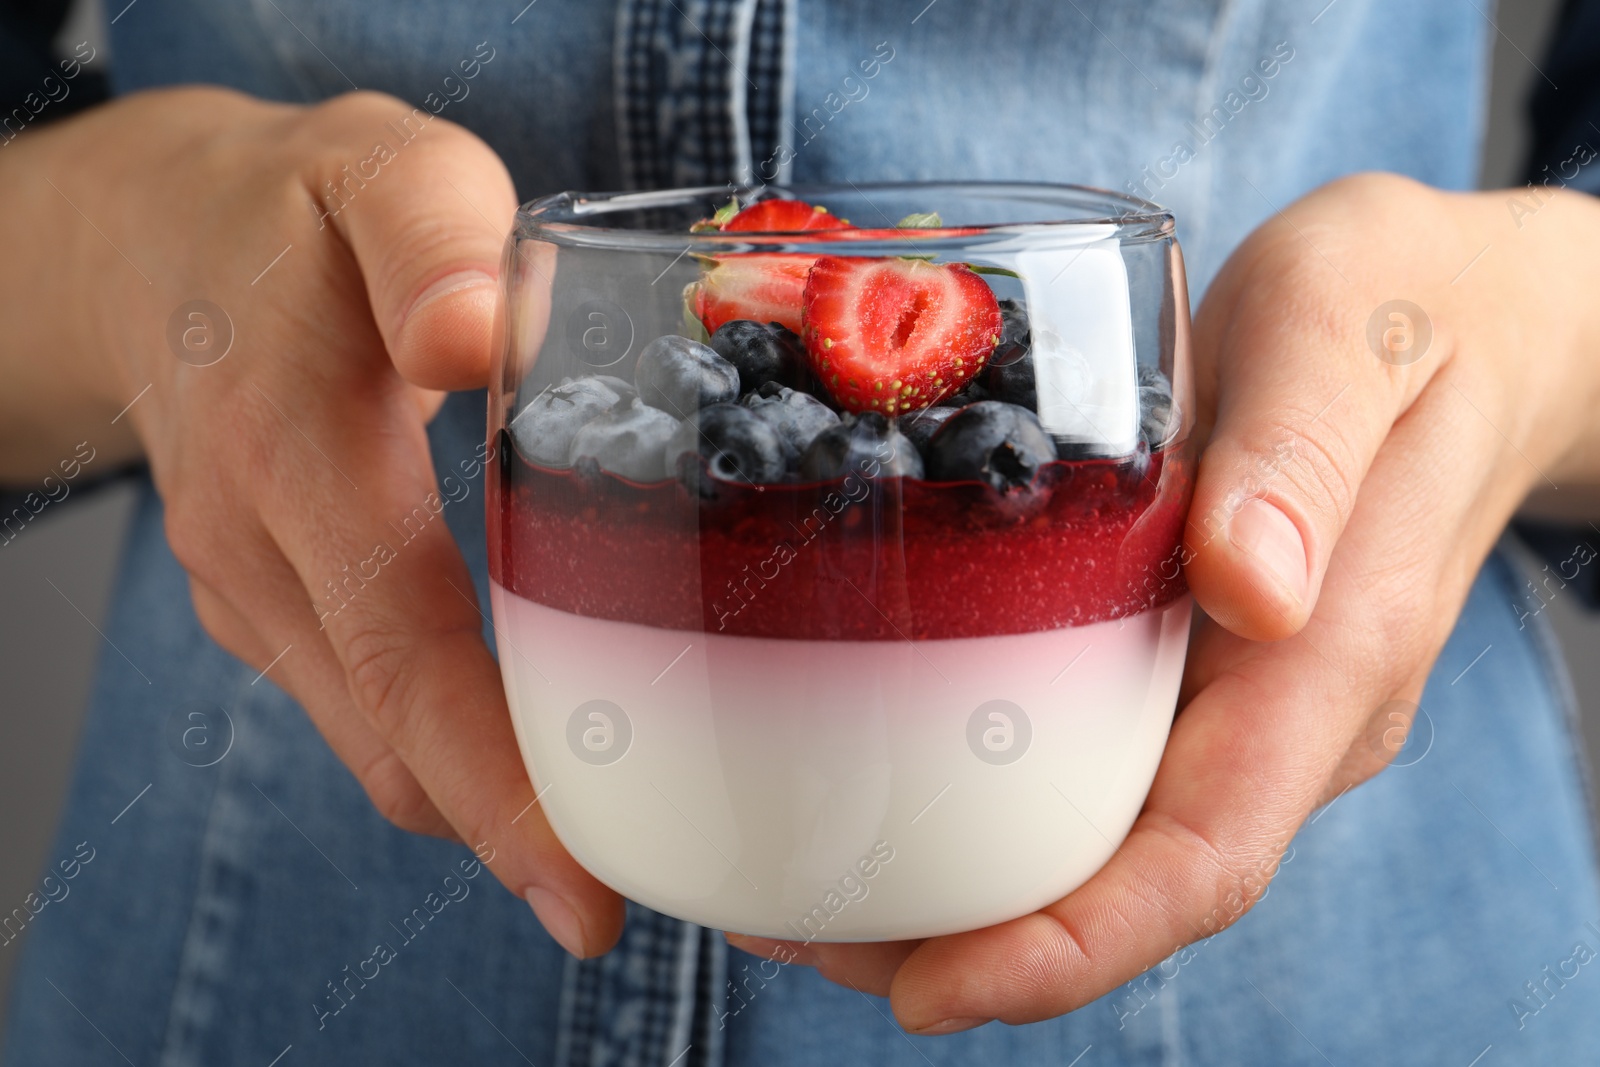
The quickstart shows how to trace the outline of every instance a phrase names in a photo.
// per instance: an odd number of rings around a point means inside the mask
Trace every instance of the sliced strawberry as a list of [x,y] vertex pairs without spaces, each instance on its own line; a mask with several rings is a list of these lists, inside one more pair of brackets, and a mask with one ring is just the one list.
[[979,371],[994,350],[1003,326],[998,303],[987,283],[964,264],[935,264],[916,259],[818,257],[804,287],[802,335],[813,370],[839,404],[852,412],[876,410],[889,416],[926,407],[956,391]]
[[734,215],[720,226],[723,231],[772,232],[792,232],[818,230],[848,229],[851,224],[830,214],[824,209],[796,200],[773,199],[752,204]]
[[915,254],[917,250],[915,242],[920,239],[929,240],[975,236],[985,232],[982,227],[932,227],[910,228],[861,228],[849,227],[826,235],[826,240],[851,241],[882,241],[897,240],[906,242],[908,254]]
[[[797,253],[736,253],[713,257],[700,279],[685,290],[686,305],[710,333],[732,319],[749,319],[761,322],[777,322],[797,332],[800,326],[802,301],[806,275],[816,257]],[[797,200],[774,199],[758,202],[738,211],[736,200],[691,229],[697,232],[712,230],[743,232],[779,232],[849,230],[849,224],[824,210]]]
[[911,240],[915,238],[926,238],[931,239],[977,235],[983,232],[982,227],[945,227],[939,212],[924,212],[907,215],[892,227],[874,228],[862,228],[850,227],[844,232],[829,234],[827,240]]
[[716,257],[711,266],[685,289],[685,301],[691,313],[712,333],[725,322],[737,319],[748,319],[763,323],[777,322],[798,333],[801,325],[801,310],[807,275],[816,257],[803,254],[775,253],[749,253]]

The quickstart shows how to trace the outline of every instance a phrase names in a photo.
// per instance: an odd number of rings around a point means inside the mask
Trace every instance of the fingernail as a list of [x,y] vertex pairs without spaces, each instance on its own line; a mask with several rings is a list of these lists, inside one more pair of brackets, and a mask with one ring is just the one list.
[[1307,559],[1304,545],[1297,527],[1282,511],[1264,500],[1253,498],[1246,501],[1230,520],[1228,528],[1230,541],[1235,547],[1251,556],[1299,602],[1304,602],[1308,591]]
[[445,276],[423,291],[415,300],[406,313],[403,321],[408,321],[428,305],[446,296],[465,290],[497,285],[497,279],[481,270],[466,270]]
[[985,1018],[969,1017],[956,1017],[943,1020],[928,1026],[914,1029],[910,1032],[920,1035],[937,1036],[964,1031],[981,1026],[994,1020]]
[[538,887],[530,887],[525,893],[525,899],[544,928],[568,953],[580,959],[587,957],[581,923],[575,910],[563,899],[549,890]]

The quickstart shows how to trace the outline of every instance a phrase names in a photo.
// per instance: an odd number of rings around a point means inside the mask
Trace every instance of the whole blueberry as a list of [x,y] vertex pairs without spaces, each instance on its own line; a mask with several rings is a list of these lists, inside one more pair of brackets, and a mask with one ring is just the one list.
[[1034,413],[1022,407],[997,401],[983,401],[964,408],[945,422],[932,438],[928,448],[930,470],[935,479],[949,481],[981,481],[1000,491],[1029,486],[1039,468],[1056,458],[1056,447]]
[[630,400],[638,396],[638,392],[634,384],[619,377],[604,375],[596,375],[588,377],[588,380],[601,384],[615,392],[623,402]]
[[999,300],[1002,322],[1002,330],[994,353],[981,377],[981,385],[970,400],[992,399],[1038,410],[1029,318],[1025,307],[1016,299]]
[[1038,407],[1037,387],[1033,357],[1030,349],[1012,349],[1012,361],[1001,364],[992,364],[986,368],[982,378],[982,385],[986,391],[988,399],[1019,406],[1035,411]]
[[664,412],[650,407],[636,397],[589,422],[574,437],[569,460],[575,465],[585,458],[592,459],[603,469],[638,482],[658,481],[668,476],[666,457],[667,444],[679,427],[681,421]]
[[[677,470],[693,488],[697,483],[703,495],[710,488],[697,478],[701,468],[722,481],[756,484],[772,484],[782,481],[786,471],[783,441],[774,428],[747,408],[727,403],[718,403],[701,409],[682,422],[665,448],[668,470]],[[687,462],[689,456],[698,457],[699,462]]]
[[951,417],[958,411],[960,407],[940,405],[901,416],[897,419],[897,427],[917,448],[920,452],[924,452],[933,434]]
[[786,458],[792,465],[820,433],[839,422],[838,415],[812,395],[768,381],[760,389],[741,398],[740,403],[769,424],[777,431],[785,446]]
[[920,454],[908,438],[897,430],[892,422],[879,413],[868,412],[857,415],[847,415],[836,425],[825,430],[815,438],[800,459],[799,470],[801,477],[809,481],[827,481],[855,473],[867,477],[923,477],[924,467]]
[[756,390],[765,383],[774,382],[796,388],[804,383],[808,370],[804,348],[798,336],[779,323],[764,324],[755,320],[728,320],[710,337],[710,347],[738,370],[741,390],[748,392]]
[[699,409],[735,400],[738,396],[740,379],[738,370],[708,346],[681,336],[668,335],[656,339],[646,346],[638,358],[634,379],[640,397],[648,404],[680,418],[686,417]]
[[540,392],[511,421],[509,429],[518,449],[528,460],[544,466],[561,467],[567,464],[573,439],[583,426],[619,403],[624,397],[618,389],[625,389],[628,397],[633,396],[633,389],[620,379],[592,377],[565,380]]

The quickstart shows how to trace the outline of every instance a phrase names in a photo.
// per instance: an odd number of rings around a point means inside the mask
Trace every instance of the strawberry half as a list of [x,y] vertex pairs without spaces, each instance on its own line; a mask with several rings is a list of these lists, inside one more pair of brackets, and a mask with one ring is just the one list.
[[824,209],[796,200],[773,199],[755,203],[738,212],[720,226],[722,231],[770,232],[791,232],[850,228],[850,224],[830,214]]
[[926,407],[953,393],[978,372],[995,349],[1003,326],[998,302],[987,283],[964,264],[935,264],[915,259],[821,257],[812,265],[804,290],[801,334],[813,370],[839,404],[852,412],[875,411],[891,415]]
[[716,257],[698,280],[689,284],[684,293],[687,306],[710,334],[729,320],[748,319],[763,323],[777,322],[798,333],[801,325],[801,310],[807,275],[816,257],[803,254],[775,253],[749,253]]
[[[725,322],[737,319],[779,323],[796,332],[800,329],[802,301],[806,276],[816,256],[794,253],[736,253],[713,257],[700,279],[687,287],[684,293],[687,309],[712,333]],[[732,201],[711,218],[695,225],[692,231],[784,232],[850,229],[849,224],[818,207],[796,200],[775,199],[758,202],[738,211]]]

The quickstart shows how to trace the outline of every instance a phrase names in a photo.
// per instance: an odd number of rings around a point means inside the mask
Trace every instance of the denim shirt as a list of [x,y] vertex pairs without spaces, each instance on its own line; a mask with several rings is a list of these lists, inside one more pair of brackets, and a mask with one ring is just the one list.
[[[1248,921],[1066,1019],[926,1041],[898,1033],[881,1001],[729,953],[719,935],[633,906],[621,946],[597,961],[568,961],[510,897],[466,876],[460,849],[387,828],[292,703],[205,638],[162,534],[160,502],[146,483],[107,633],[130,661],[104,660],[62,844],[90,841],[104,858],[86,867],[73,920],[43,915],[19,989],[9,1062],[84,1062],[110,1054],[61,1001],[67,999],[133,1062],[528,1062],[579,1065],[852,1062],[1172,1062],[1289,1063],[1327,1059],[1463,1063],[1506,1030],[1549,1063],[1580,1044],[1521,983],[1566,950],[1597,897],[1579,777],[1564,716],[1570,703],[1546,636],[1511,625],[1512,575],[1499,559],[1488,566],[1439,665],[1427,751],[1337,804],[1296,839],[1296,856]],[[1457,190],[1474,181],[1492,25],[1474,4],[1364,0],[1007,0],[982,6],[957,0],[514,0],[496,4],[414,0],[141,0],[113,14],[113,91],[210,81],[274,99],[310,102],[356,88],[386,90],[476,131],[503,157],[524,200],[553,191],[749,181],[834,182],[942,178],[1068,181],[1134,192],[1175,211],[1194,300],[1249,231],[1316,185],[1358,170],[1388,170]],[[224,707],[232,755],[202,768],[171,745],[174,708]],[[453,395],[430,431],[441,471],[474,454],[484,432],[484,397]],[[481,499],[445,511],[487,603]],[[1569,889],[1551,900],[1542,881],[1505,889],[1502,842],[1478,820],[1490,815],[1531,864]],[[416,930],[395,924],[448,875],[466,890]],[[399,966],[352,985],[377,938],[390,946]],[[1462,989],[1463,953],[1498,965],[1493,982]],[[1369,979],[1384,972],[1415,984],[1387,1005]],[[1486,928],[1510,899],[1514,917],[1496,934]],[[1306,962],[1317,952],[1340,961],[1325,974]],[[1597,1003],[1581,986],[1560,1009]],[[140,975],[121,995],[115,976]]]
[[[954,178],[1068,181],[1139,193],[1175,211],[1195,299],[1229,253],[1251,229],[1301,194],[1338,176],[1362,170],[1391,170],[1443,188],[1469,188],[1475,177],[1492,27],[1472,6],[1429,0],[1401,5],[1355,0],[1285,3],[1266,0],[1009,0],[991,5],[921,0],[676,0],[498,5],[402,0],[375,8],[349,0],[142,0],[113,26],[112,85],[117,92],[187,81],[215,82],[278,100],[311,101],[358,88],[388,91],[475,130],[505,159],[523,199],[561,190],[716,183],[743,178],[820,182]],[[482,44],[496,57],[468,80],[457,66]]]

